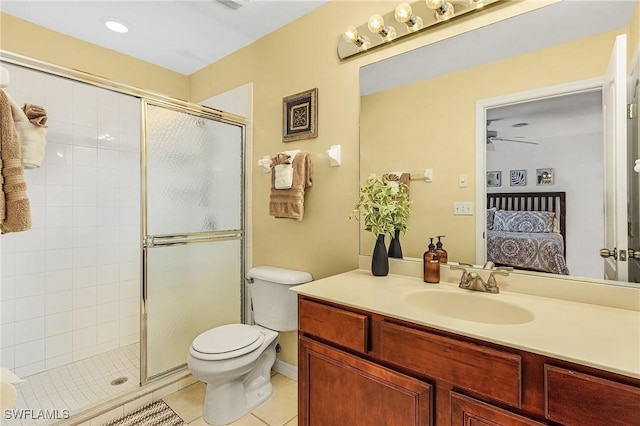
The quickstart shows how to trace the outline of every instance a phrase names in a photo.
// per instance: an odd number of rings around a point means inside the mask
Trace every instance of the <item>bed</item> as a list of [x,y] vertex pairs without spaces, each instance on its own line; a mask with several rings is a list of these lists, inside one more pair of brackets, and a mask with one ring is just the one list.
[[567,275],[569,274],[566,264],[566,205],[564,192],[531,192],[527,193],[487,193],[487,259],[500,266],[509,266],[520,269]]

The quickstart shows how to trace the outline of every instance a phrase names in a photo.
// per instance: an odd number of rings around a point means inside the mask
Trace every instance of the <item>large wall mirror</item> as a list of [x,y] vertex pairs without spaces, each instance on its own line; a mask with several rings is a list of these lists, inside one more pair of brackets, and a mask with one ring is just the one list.
[[[360,71],[361,99],[360,136],[360,180],[364,181],[369,175],[400,171],[412,174],[410,197],[413,202],[408,232],[400,238],[405,258],[421,259],[431,237],[441,235],[450,260],[480,265],[486,249],[485,229],[481,229],[486,214],[485,194],[478,203],[476,193],[562,193],[566,198],[563,214],[566,222],[565,268],[548,269],[549,273],[600,279],[604,276],[599,249],[604,247],[603,118],[601,82],[606,72],[616,36],[628,33],[636,1],[576,1],[558,2],[467,33],[362,67]],[[480,124],[476,108],[485,100],[535,92],[565,85],[577,87],[569,94],[514,101],[510,104],[487,108]],[[360,231],[360,254],[371,255],[375,240],[368,232]],[[473,214],[454,214],[455,203],[471,203]],[[630,222],[637,221],[637,196],[629,211]],[[492,172],[481,179],[476,176],[478,158],[482,159],[483,173]],[[428,183],[418,178],[427,168],[432,170],[432,181]],[[483,143],[478,143],[477,126],[484,126]],[[637,135],[631,135],[634,142],[630,155],[637,155]],[[558,232],[559,219],[555,219],[553,232]],[[637,185],[630,181],[629,186],[637,193]],[[536,266],[524,269],[541,270]]]

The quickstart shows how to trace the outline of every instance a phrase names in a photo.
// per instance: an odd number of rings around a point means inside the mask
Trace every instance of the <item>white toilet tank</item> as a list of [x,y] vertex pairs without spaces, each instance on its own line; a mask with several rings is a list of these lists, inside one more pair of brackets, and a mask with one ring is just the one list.
[[247,273],[247,281],[252,303],[255,323],[275,331],[292,331],[298,329],[297,306],[297,294],[289,289],[293,286],[312,281],[312,276],[307,272],[286,269],[269,266],[260,266],[250,269]]

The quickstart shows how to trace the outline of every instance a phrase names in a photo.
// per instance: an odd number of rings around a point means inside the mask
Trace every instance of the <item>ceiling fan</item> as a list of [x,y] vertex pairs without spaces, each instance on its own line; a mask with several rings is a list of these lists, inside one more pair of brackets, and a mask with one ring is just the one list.
[[486,138],[487,144],[492,146],[493,142],[501,141],[521,143],[537,145],[539,144],[536,142],[524,140],[524,137],[519,136],[503,137],[499,137],[497,130],[489,130],[488,128],[491,122],[501,119],[492,119],[487,121],[487,125]]

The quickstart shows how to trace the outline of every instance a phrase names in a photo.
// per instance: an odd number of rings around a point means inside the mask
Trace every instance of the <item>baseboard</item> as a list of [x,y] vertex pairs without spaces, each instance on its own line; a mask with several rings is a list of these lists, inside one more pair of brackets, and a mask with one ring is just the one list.
[[293,380],[297,381],[298,377],[298,371],[297,366],[288,363],[280,360],[281,359],[276,359],[275,364],[274,362],[273,370],[290,378]]

